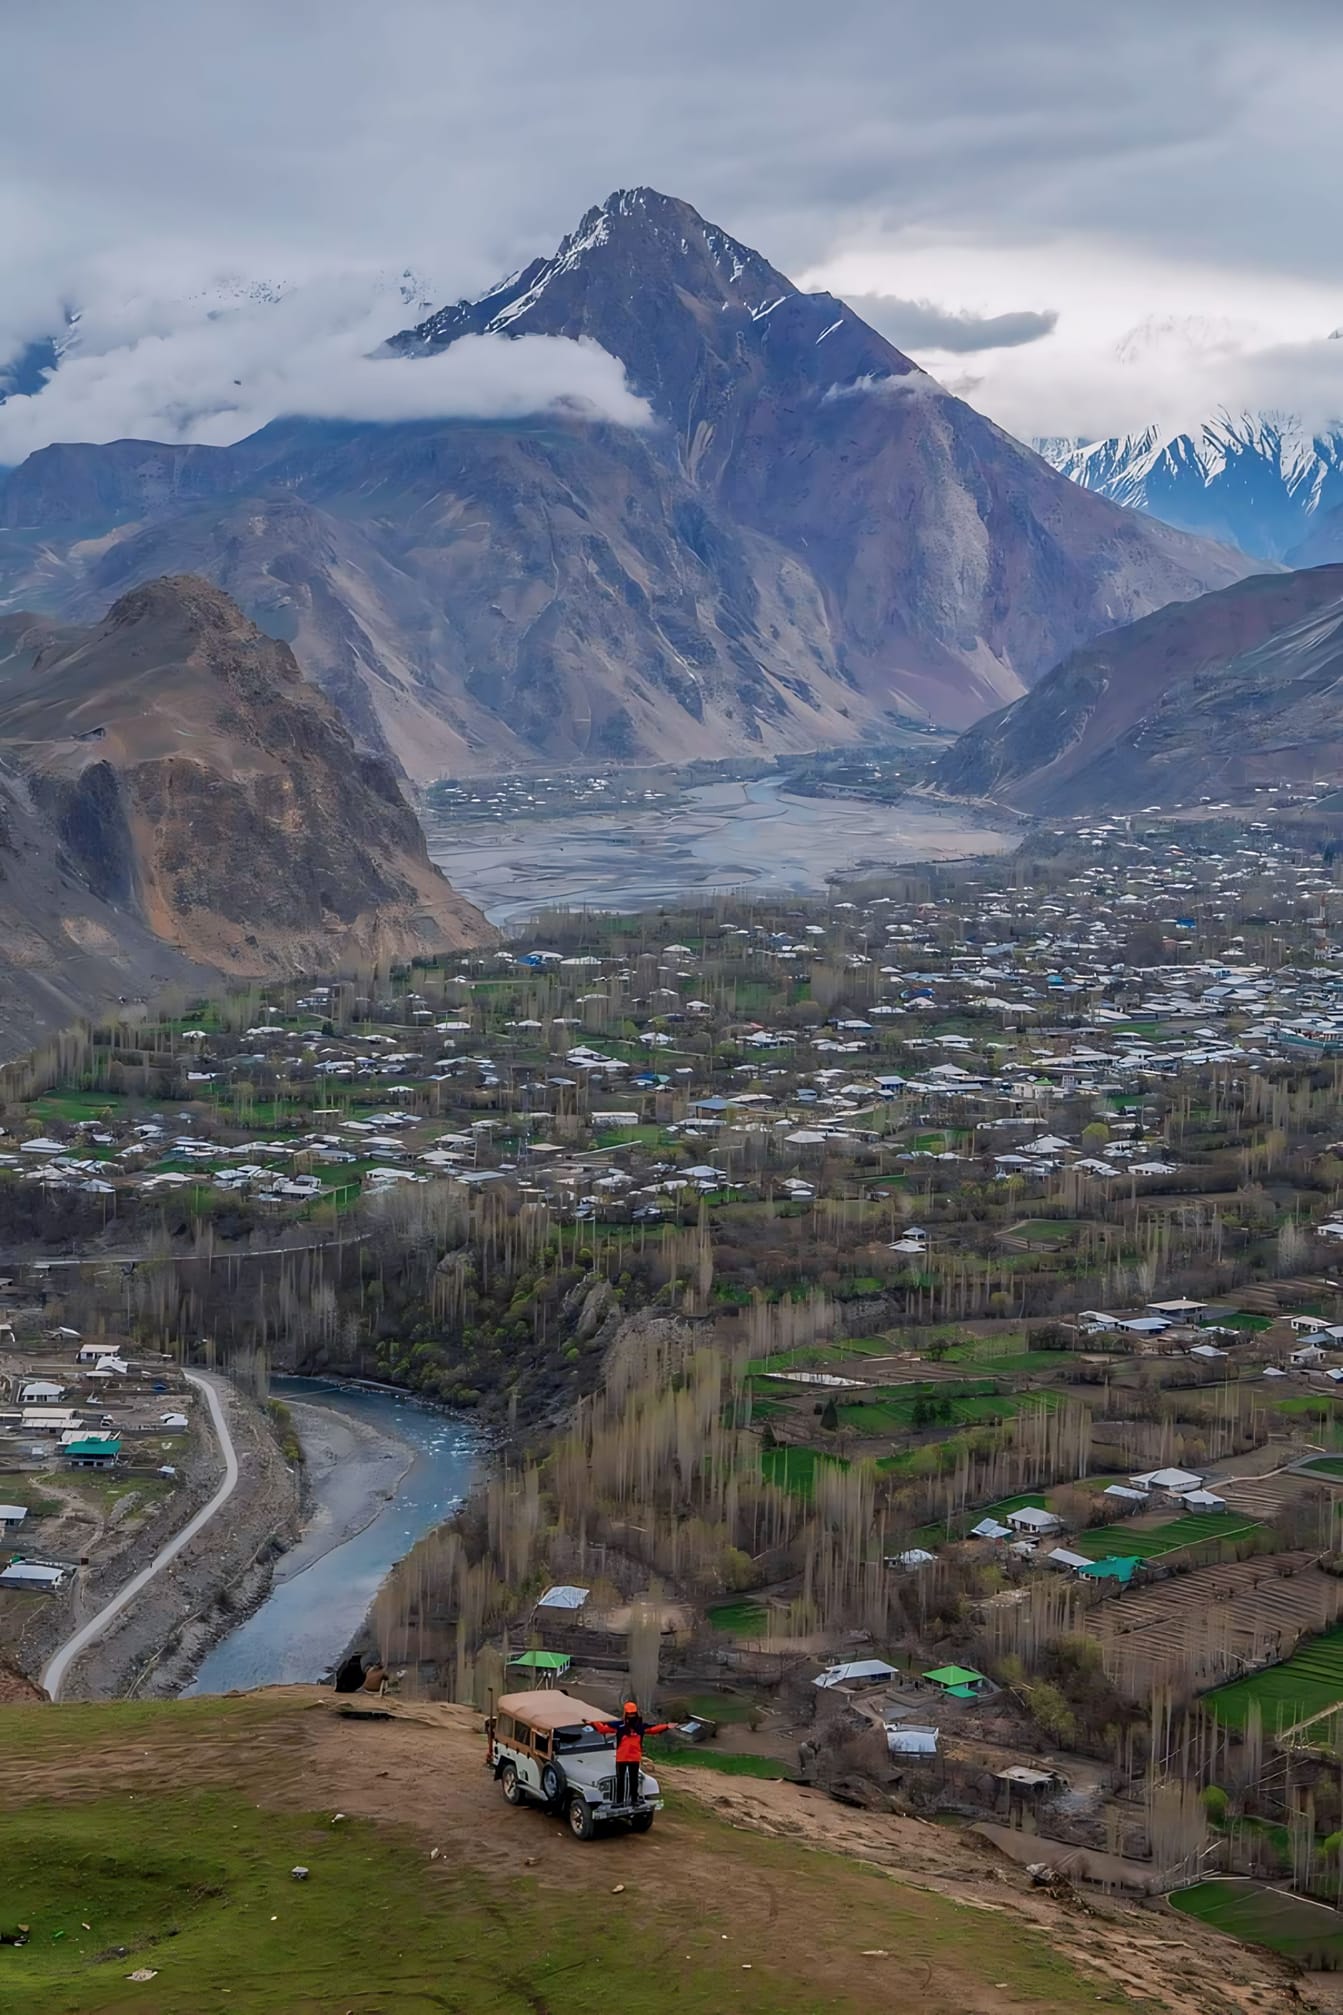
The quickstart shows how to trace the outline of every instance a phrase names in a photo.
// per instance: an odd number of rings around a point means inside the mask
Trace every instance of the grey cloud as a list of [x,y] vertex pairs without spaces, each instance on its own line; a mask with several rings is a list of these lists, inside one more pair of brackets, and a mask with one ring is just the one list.
[[0,230],[32,254],[149,241],[186,257],[203,245],[251,265],[404,256],[450,268],[454,284],[471,289],[553,239],[611,186],[646,181],[683,195],[794,267],[824,255],[837,233],[861,220],[1020,232],[1090,226],[1190,254],[1332,267],[1334,193],[1343,145],[1336,114],[1343,63],[1343,13],[1329,0],[1224,0],[1216,9],[1134,0],[1121,9],[1078,10],[1071,0],[952,0],[933,10],[909,0],[844,0],[822,13],[798,0],[685,0],[674,10],[588,0],[577,15],[546,0],[291,0],[197,0],[188,8],[165,0],[63,0],[59,8],[9,8],[0,106]]
[[1080,10],[1074,0],[839,1],[826,11],[797,0],[683,0],[675,9],[588,0],[577,11],[539,0],[245,0],[62,0],[59,6],[9,6],[0,79],[0,357],[50,330],[61,302],[109,312],[128,294],[177,301],[229,271],[306,282],[409,262],[433,275],[440,300],[476,292],[556,239],[611,188],[644,181],[682,196],[796,274],[846,246],[916,233],[924,242],[1011,245],[1066,239],[1255,274],[1336,279],[1336,192],[1343,174],[1343,11],[1334,0],[1233,0],[1181,8],[1159,0]]
[[986,316],[963,310],[946,309],[931,301],[880,295],[851,297],[849,306],[903,351],[914,353],[933,349],[958,354],[1019,347],[1048,336],[1058,324],[1057,310],[1019,311]]

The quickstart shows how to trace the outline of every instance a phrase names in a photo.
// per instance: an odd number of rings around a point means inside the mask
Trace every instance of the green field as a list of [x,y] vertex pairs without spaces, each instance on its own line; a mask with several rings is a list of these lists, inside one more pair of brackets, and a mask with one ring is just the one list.
[[121,1094],[99,1090],[56,1090],[38,1096],[28,1103],[27,1110],[34,1119],[59,1121],[69,1125],[106,1116],[118,1115],[128,1100]]
[[856,1357],[893,1355],[896,1347],[890,1338],[866,1337],[799,1347],[750,1361],[747,1367],[748,1375],[758,1376],[766,1372],[785,1371],[795,1369],[822,1369]]
[[[26,1507],[32,1520],[59,1514],[62,1508],[60,1502],[43,1494],[41,1475],[22,1473],[0,1473],[0,1501]],[[6,1544],[17,1545],[22,1544],[17,1533],[9,1533]]]
[[1033,1246],[1055,1247],[1060,1246],[1077,1236],[1083,1227],[1076,1221],[1050,1220],[1041,1218],[1021,1220],[1009,1228],[1002,1236]]
[[1288,1956],[1307,1968],[1337,1968],[1343,1961],[1343,1922],[1337,1912],[1299,1897],[1244,1880],[1210,1879],[1170,1895],[1173,1907],[1246,1943],[1258,1944]]
[[819,1466],[827,1464],[840,1468],[849,1467],[845,1459],[806,1447],[787,1446],[762,1450],[761,1463],[765,1478],[780,1488],[804,1497],[810,1497],[814,1494],[816,1473]]
[[1285,1661],[1215,1689],[1205,1700],[1218,1721],[1233,1728],[1244,1728],[1253,1701],[1259,1705],[1265,1729],[1271,1731],[1287,1727],[1343,1702],[1343,1625],[1303,1644]]
[[707,1620],[712,1628],[738,1636],[751,1637],[763,1635],[767,1624],[767,1611],[761,1603],[749,1597],[717,1604],[707,1611]]
[[1223,1541],[1253,1533],[1259,1529],[1257,1522],[1231,1512],[1185,1514],[1155,1528],[1134,1531],[1131,1522],[1121,1521],[1114,1525],[1082,1532],[1070,1544],[1076,1551],[1096,1560],[1112,1557],[1150,1558],[1214,1541]]
[[[957,1426],[979,1421],[1010,1418],[1027,1404],[1053,1404],[1053,1395],[1001,1393],[986,1385],[949,1383],[882,1389],[871,1400],[856,1400],[836,1405],[840,1426],[862,1435],[901,1434],[917,1427]],[[947,1409],[935,1419],[915,1420],[921,1404],[925,1410],[931,1405]]]
[[943,1362],[980,1367],[995,1374],[1013,1374],[1040,1371],[1068,1370],[1078,1361],[1070,1350],[1029,1349],[1019,1337],[981,1338],[954,1346],[945,1352]]
[[652,1766],[656,1772],[658,1757],[664,1755],[667,1761],[680,1765],[698,1766],[728,1775],[775,1781],[781,1781],[789,1775],[789,1767],[780,1760],[756,1754],[718,1750],[709,1745],[669,1742],[650,1753]]

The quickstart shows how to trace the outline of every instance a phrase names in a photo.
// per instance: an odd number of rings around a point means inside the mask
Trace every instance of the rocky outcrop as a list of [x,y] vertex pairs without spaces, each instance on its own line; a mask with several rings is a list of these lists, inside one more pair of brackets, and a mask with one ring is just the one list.
[[209,970],[238,975],[341,969],[488,941],[490,927],[429,862],[423,834],[387,760],[361,751],[320,691],[302,677],[288,647],[262,635],[220,591],[198,578],[156,580],[124,596],[97,627],[82,631],[23,616],[0,621],[0,801],[8,805],[9,844],[0,861],[0,958],[18,995],[22,970],[39,975],[62,1005],[85,1007]]

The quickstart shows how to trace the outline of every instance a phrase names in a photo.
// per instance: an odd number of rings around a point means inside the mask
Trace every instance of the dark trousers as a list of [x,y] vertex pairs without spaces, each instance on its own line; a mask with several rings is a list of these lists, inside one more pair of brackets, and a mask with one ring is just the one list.
[[620,1804],[635,1803],[640,1793],[640,1775],[641,1767],[638,1761],[618,1761],[616,1767],[616,1802]]

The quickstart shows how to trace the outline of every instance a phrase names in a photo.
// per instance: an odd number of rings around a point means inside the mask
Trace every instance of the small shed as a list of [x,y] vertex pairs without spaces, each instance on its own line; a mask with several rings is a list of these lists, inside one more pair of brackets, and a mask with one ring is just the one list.
[[969,1537],[998,1541],[1010,1537],[1011,1528],[990,1517],[985,1517],[970,1529]]
[[584,1587],[564,1584],[550,1586],[539,1598],[535,1607],[539,1610],[549,1610],[575,1616],[583,1609],[589,1598],[590,1590]]
[[921,1675],[923,1679],[939,1688],[947,1697],[962,1700],[977,1699],[992,1684],[986,1676],[974,1669],[956,1665],[949,1665],[925,1672]]
[[518,1668],[535,1673],[540,1686],[553,1686],[565,1677],[571,1668],[572,1660],[568,1654],[541,1650],[530,1650],[509,1659],[508,1670]]
[[933,1728],[886,1724],[887,1744],[890,1755],[905,1757],[935,1757],[938,1753],[940,1731]]
[[16,1528],[23,1523],[28,1515],[28,1507],[19,1505],[0,1503],[0,1528]]
[[1006,1790],[1009,1806],[1014,1802],[1035,1803],[1066,1787],[1066,1780],[1057,1772],[1024,1765],[1012,1765],[995,1774],[997,1782]]
[[823,1689],[852,1686],[870,1686],[886,1684],[897,1677],[897,1670],[885,1661],[870,1659],[840,1663],[828,1668],[815,1678],[813,1686]]

